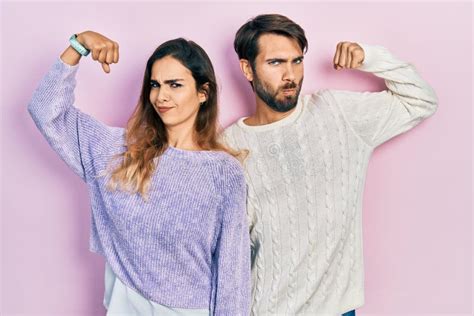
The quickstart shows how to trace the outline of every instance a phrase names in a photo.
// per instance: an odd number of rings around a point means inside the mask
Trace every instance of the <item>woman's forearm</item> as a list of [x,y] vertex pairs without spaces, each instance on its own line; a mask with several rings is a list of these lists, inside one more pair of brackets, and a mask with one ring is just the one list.
[[66,49],[61,55],[60,57],[63,62],[69,65],[73,66],[78,64],[80,60],[82,55],[78,53],[75,49],[70,46],[66,48]]

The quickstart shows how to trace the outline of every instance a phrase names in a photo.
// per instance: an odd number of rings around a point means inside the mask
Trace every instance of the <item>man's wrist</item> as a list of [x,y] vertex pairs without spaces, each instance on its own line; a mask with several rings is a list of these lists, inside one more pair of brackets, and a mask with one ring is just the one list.
[[374,53],[373,48],[369,45],[364,44],[362,43],[358,43],[364,52],[364,59],[360,67],[358,68],[361,70],[365,70],[369,68],[373,65],[374,61]]

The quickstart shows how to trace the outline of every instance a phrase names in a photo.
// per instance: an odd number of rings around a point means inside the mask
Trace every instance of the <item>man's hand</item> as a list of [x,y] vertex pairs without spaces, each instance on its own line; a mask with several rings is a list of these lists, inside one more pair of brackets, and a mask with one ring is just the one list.
[[365,58],[365,54],[361,46],[356,43],[348,42],[338,42],[335,54],[333,61],[335,70],[343,69],[344,68],[353,69],[357,68],[361,66]]

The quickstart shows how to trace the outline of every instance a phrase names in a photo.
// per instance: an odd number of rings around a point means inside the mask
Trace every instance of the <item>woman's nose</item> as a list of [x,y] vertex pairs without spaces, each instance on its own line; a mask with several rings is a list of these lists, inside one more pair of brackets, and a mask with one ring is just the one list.
[[163,103],[169,101],[169,96],[165,88],[160,88],[158,92],[157,98],[159,103]]

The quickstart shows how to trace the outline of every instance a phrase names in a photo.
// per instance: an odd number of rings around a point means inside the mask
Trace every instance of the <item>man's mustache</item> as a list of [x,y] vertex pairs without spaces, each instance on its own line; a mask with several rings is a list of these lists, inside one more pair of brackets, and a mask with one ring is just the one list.
[[280,88],[280,90],[289,89],[297,88],[299,86],[294,82],[290,82],[292,83],[288,83],[284,85]]
[[279,90],[294,89],[295,89],[299,86],[294,82],[290,82],[281,86]]

